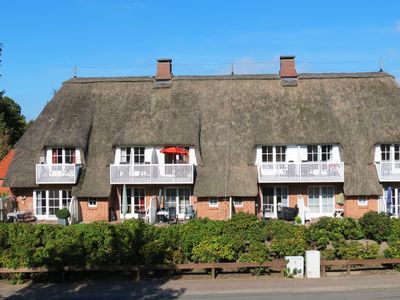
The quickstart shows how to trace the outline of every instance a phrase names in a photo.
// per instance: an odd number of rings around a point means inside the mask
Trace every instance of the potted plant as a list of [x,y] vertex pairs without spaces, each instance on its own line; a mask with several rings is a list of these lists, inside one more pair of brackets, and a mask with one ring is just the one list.
[[68,218],[70,217],[70,213],[68,209],[66,208],[62,208],[64,209],[61,209],[56,212],[56,216],[58,219],[58,224],[60,224],[66,226],[68,225]]

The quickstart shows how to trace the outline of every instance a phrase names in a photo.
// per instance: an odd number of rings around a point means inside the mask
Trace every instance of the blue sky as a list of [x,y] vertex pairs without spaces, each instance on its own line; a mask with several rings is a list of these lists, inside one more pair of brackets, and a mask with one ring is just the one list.
[[378,71],[381,57],[384,63],[384,70],[400,78],[400,1],[248,1],[203,1],[68,0],[37,1],[17,0],[0,0],[0,41],[4,46],[0,71],[0,90],[5,89],[7,95],[19,103],[28,120],[36,118],[63,81],[72,77],[75,64],[78,76],[115,76],[154,75],[156,58],[167,57],[173,58],[173,70],[175,74],[229,74],[233,61],[235,73],[277,73],[279,55],[291,54],[296,55],[298,72],[337,72]]

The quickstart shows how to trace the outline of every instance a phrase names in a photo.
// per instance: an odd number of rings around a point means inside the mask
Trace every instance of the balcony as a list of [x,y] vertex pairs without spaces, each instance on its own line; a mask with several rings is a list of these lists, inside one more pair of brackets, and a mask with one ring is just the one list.
[[389,182],[400,181],[400,161],[393,161],[389,162],[376,162],[375,165],[376,163],[377,172],[379,179],[380,182]]
[[163,165],[157,164],[143,164],[141,165],[110,165],[110,183],[113,184],[193,184],[194,178],[194,166],[191,164],[167,164]]
[[344,162],[303,162],[301,163],[263,163],[258,166],[258,179],[260,183],[281,182],[279,183],[302,182],[344,182]]
[[36,164],[36,184],[76,184],[78,178],[79,172],[81,166],[78,164]]

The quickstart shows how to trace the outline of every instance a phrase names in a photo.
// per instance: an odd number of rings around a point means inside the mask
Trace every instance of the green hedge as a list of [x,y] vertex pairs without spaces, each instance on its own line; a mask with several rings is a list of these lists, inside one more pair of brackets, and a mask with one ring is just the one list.
[[[262,221],[251,215],[240,213],[228,221],[211,221],[207,219],[195,219],[183,224],[179,224],[162,227],[156,227],[137,220],[130,220],[120,224],[97,223],[68,226],[33,224],[0,224],[0,267],[16,268],[20,267],[82,265],[125,264],[154,264],[165,263],[253,261],[260,262],[283,257],[289,255],[303,255],[307,249],[321,249],[323,257],[331,259],[350,258],[373,258],[378,256],[379,242],[388,240],[389,246],[385,253],[385,257],[400,257],[400,220],[392,219],[380,214],[372,213],[367,214],[359,221],[347,218],[342,219],[322,218],[318,222],[307,227],[278,220]],[[378,243],[360,243],[356,241],[366,237]]]

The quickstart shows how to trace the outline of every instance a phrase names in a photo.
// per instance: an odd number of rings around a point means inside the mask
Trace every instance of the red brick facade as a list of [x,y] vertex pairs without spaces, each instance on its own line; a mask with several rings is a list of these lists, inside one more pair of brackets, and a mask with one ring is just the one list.
[[102,221],[109,221],[109,207],[110,207],[108,198],[96,198],[96,206],[94,207],[90,207],[89,204],[88,199],[83,198],[79,198],[79,203],[82,216],[82,220],[85,222]]

